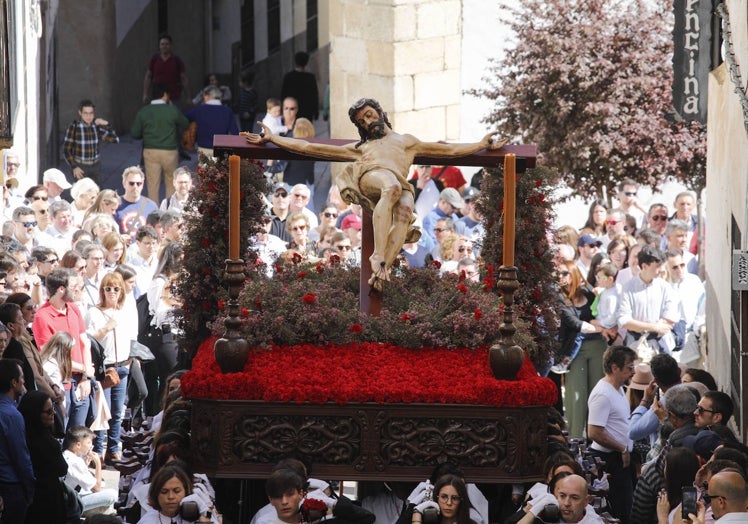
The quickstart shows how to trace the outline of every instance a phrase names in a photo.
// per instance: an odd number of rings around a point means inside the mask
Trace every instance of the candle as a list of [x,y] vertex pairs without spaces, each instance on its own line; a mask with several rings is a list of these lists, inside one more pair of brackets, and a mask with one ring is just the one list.
[[516,193],[515,154],[506,153],[504,160],[504,208],[503,253],[503,265],[509,267],[514,265],[514,252],[515,244],[514,240],[515,230],[515,207]]
[[240,247],[240,194],[241,190],[240,185],[240,157],[236,155],[230,155],[229,160],[229,258],[233,260],[239,259]]

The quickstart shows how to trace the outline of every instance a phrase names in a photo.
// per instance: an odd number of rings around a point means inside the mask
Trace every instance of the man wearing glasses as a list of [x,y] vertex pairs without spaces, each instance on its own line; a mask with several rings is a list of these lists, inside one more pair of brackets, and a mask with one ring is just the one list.
[[319,223],[317,216],[307,206],[309,205],[311,197],[311,191],[305,184],[301,183],[293,186],[290,191],[289,214],[302,213],[306,216],[310,224],[310,228],[314,228],[318,227]]
[[[737,470],[729,468],[713,475],[708,484],[708,493],[704,498],[709,500],[714,518],[719,524],[738,523],[748,523],[748,513],[746,509],[748,505],[748,488],[745,477]],[[698,515],[690,516],[692,524],[705,524],[705,507],[700,503]]]
[[726,426],[733,414],[734,410],[734,403],[728,394],[720,391],[708,391],[703,395],[695,409],[694,414],[696,427],[703,429],[710,429],[715,426]]
[[25,206],[18,206],[13,212],[14,238],[30,252],[34,248],[37,243],[35,238],[37,222],[33,209]]
[[625,234],[626,220],[625,213],[620,210],[610,210],[607,215],[606,222],[606,234],[598,237],[602,244],[602,249],[607,250],[608,245],[615,237]]
[[271,228],[269,233],[278,237],[285,242],[289,242],[293,239],[286,229],[286,220],[289,216],[290,198],[290,189],[288,185],[283,183],[277,183],[273,185],[270,195],[271,203],[270,215],[272,220]]
[[617,185],[617,198],[620,204],[617,210],[634,217],[638,226],[643,227],[646,223],[647,212],[638,201],[638,194],[639,184],[632,179],[626,178]]
[[[664,237],[665,229],[669,220],[668,213],[668,209],[666,205],[661,203],[655,203],[650,206],[647,218],[647,227],[657,233],[662,237]],[[664,247],[667,241],[663,241],[662,247]]]
[[147,197],[142,196],[145,176],[142,170],[137,166],[131,166],[124,170],[122,177],[124,192],[121,199],[121,202],[115,214],[115,219],[119,225],[121,234],[127,234],[134,238],[135,234],[140,227],[146,225],[146,219],[149,214],[155,211],[158,211],[158,207],[154,201]]
[[668,280],[680,298],[681,321],[684,323],[685,333],[684,349],[673,353],[674,358],[680,363],[686,365],[693,363],[694,367],[700,357],[699,344],[698,340],[705,323],[705,288],[698,276],[689,273],[686,268],[686,263],[680,250],[670,250],[666,252],[667,260]]
[[36,261],[37,269],[37,273],[41,280],[42,285],[45,285],[47,276],[51,271],[59,266],[59,258],[53,249],[45,246],[38,246],[32,250],[31,255]]

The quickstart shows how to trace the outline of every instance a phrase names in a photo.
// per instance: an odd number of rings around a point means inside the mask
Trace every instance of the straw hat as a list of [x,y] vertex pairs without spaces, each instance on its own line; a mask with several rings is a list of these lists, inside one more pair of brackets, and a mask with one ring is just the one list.
[[645,390],[653,380],[653,376],[651,372],[650,365],[645,363],[638,363],[635,368],[635,373],[629,385],[629,388],[639,390]]

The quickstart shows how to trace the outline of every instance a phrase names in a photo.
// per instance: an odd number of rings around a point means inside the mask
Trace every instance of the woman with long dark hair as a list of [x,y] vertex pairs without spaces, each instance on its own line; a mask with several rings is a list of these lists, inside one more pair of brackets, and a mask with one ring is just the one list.
[[584,225],[580,231],[580,234],[590,234],[596,238],[598,238],[606,234],[607,232],[605,223],[609,207],[606,201],[602,199],[595,199],[590,205],[588,213],[588,218]]
[[452,474],[446,474],[437,479],[433,489],[432,501],[416,505],[410,503],[401,514],[396,524],[410,524],[422,522],[421,511],[428,511],[428,508],[438,508],[438,517],[437,524],[475,524],[470,515],[471,504],[465,482],[460,476]]
[[67,464],[62,454],[61,446],[52,433],[55,423],[55,411],[49,395],[40,391],[30,391],[21,399],[18,408],[24,418],[26,430],[26,437],[36,480],[36,487],[33,501],[27,513],[26,524],[68,523],[63,484],[59,477],[67,475]]

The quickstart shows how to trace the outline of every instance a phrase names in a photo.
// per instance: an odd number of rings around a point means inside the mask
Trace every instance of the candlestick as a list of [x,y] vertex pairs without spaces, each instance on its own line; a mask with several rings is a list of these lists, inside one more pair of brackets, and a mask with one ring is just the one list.
[[504,208],[503,253],[503,265],[509,267],[514,266],[515,231],[516,181],[516,159],[514,154],[506,153],[504,161]]
[[236,155],[230,155],[229,160],[229,259],[235,260],[240,258],[239,252],[240,246],[240,194],[241,190],[240,185],[240,157]]

